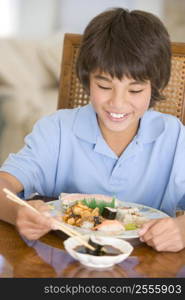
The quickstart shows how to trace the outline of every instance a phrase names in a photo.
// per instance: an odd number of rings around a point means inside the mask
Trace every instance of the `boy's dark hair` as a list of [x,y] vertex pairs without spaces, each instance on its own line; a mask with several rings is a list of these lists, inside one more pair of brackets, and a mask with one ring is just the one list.
[[124,75],[140,81],[150,80],[152,89],[152,93],[150,107],[156,102],[164,98],[161,92],[167,84],[169,80],[171,67],[171,46],[168,32],[159,18],[150,13],[137,10],[130,11],[122,8],[114,8],[104,12],[93,18],[86,28],[83,35],[82,43],[80,48],[76,66],[77,75],[85,89],[89,92],[89,81],[90,73],[96,70],[107,73],[116,78],[121,79]]

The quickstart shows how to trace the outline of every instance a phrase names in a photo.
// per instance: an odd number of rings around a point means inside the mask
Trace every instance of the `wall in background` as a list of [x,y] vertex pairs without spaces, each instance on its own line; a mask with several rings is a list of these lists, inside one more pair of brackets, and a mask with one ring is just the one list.
[[130,9],[139,9],[151,12],[159,16],[166,26],[170,34],[173,41],[180,41],[185,42],[185,0],[137,0],[56,0],[26,0],[0,0],[0,37],[9,36],[15,36],[28,39],[32,38],[36,39],[45,38],[57,32],[71,32],[82,33],[89,20],[99,13],[108,8],[118,6],[124,7]]
[[17,32],[18,20],[19,19],[18,12],[19,7],[18,4],[17,0],[16,0],[12,2],[12,0],[0,0],[0,37],[2,37],[12,35],[16,32]]
[[20,37],[26,37],[34,38],[45,37],[51,35],[57,28],[58,18],[59,20],[58,12],[60,11],[60,7],[61,1],[59,0],[33,0],[29,1],[21,0],[17,0],[19,7],[19,20],[18,24],[17,33]]
[[163,0],[147,1],[149,0],[70,0],[26,0],[0,0],[0,36],[3,36],[7,34],[10,36],[17,36],[23,38],[44,38],[52,34],[57,31],[82,33],[88,22],[96,15],[106,9],[112,7],[118,7],[118,6],[130,9],[139,9],[152,12],[162,18],[163,16]]
[[59,28],[60,10],[61,4],[61,0],[13,0],[0,0],[0,37],[8,36],[9,37],[14,36],[22,38],[29,39],[44,38],[50,35]]
[[61,0],[61,29],[65,32],[82,33],[84,29],[87,24],[93,17],[101,12],[106,9],[112,7],[121,7],[131,9],[138,9],[150,11],[156,14],[161,17],[163,14],[163,0],[147,1],[149,0],[95,0],[91,1],[83,0]]
[[177,1],[171,0],[165,0],[164,5],[164,21],[168,30],[170,34],[171,38],[172,41],[181,42],[185,42],[185,0],[175,0]]

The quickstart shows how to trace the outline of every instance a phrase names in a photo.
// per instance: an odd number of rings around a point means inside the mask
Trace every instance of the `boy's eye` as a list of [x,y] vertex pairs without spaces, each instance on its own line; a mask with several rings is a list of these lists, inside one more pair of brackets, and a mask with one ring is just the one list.
[[110,90],[112,88],[108,87],[105,87],[101,85],[98,84],[98,87],[105,90]]
[[140,93],[144,90],[132,90],[129,92],[134,93]]

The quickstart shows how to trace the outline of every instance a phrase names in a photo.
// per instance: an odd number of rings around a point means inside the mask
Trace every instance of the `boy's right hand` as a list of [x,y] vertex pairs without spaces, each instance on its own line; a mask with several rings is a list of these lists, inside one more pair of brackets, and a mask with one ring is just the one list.
[[29,209],[28,207],[20,206],[17,211],[16,222],[16,226],[18,230],[19,233],[25,237],[30,240],[36,240],[47,233],[51,230],[55,219],[49,215],[49,208],[47,204],[40,200],[32,200],[28,202],[31,205],[35,208],[40,212],[40,215]]

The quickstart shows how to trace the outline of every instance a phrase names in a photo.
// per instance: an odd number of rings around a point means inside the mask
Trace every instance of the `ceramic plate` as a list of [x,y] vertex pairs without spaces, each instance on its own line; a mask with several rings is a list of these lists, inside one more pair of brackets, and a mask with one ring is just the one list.
[[[143,205],[130,202],[125,202],[118,200],[116,200],[116,206],[119,207],[137,207],[142,215],[142,216],[147,218],[148,219],[154,219],[168,217],[168,215],[161,211],[154,208],[153,208]],[[46,203],[51,207],[51,215],[54,216],[62,216],[61,204],[61,200],[56,200],[54,201]],[[138,238],[138,229],[136,230],[126,230],[122,233],[118,235],[114,236],[115,237],[127,239],[134,238]],[[88,229],[86,229],[70,225],[65,223],[68,227],[74,228],[81,233],[86,234],[92,234],[92,230]],[[93,231],[93,234],[101,236],[105,236],[105,232],[97,231]]]

